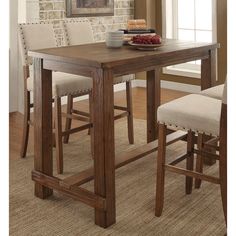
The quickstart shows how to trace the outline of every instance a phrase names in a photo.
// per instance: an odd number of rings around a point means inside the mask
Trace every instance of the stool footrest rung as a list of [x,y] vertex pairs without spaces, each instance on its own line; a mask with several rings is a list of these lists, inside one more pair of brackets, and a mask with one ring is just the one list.
[[173,172],[187,176],[192,177],[198,179],[204,180],[212,183],[219,184],[220,184],[220,179],[216,177],[210,176],[193,171],[188,170],[178,167],[177,167],[170,165],[165,165],[165,169],[169,171]]
[[178,157],[173,161],[170,163],[168,164],[171,165],[175,165],[186,159],[188,156],[188,154],[184,154]]

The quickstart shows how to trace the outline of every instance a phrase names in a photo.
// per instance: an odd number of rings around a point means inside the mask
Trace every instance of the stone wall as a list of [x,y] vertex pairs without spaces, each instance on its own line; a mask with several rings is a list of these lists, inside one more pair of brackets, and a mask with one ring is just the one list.
[[[94,32],[94,36],[96,41],[103,41],[105,38],[105,32],[107,31],[116,30],[122,28],[126,28],[126,24],[129,19],[133,19],[134,15],[134,0],[114,0],[114,16],[94,17],[88,17],[91,23]],[[53,21],[55,25],[55,30],[57,37],[59,45],[63,45],[63,37],[62,30],[60,27],[60,21],[66,18],[65,7],[65,0],[39,0],[39,17],[40,21]]]

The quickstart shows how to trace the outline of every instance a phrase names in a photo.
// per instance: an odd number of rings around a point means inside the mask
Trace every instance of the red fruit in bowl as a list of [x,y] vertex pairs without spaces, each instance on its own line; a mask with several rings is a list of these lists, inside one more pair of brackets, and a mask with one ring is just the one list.
[[161,37],[158,35],[153,36],[151,35],[136,35],[138,36],[134,36],[132,39],[133,43],[140,44],[161,44]]

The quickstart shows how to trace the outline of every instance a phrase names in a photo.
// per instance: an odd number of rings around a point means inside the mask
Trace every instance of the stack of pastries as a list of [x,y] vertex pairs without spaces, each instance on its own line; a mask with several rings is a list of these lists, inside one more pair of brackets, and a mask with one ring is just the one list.
[[146,30],[147,28],[146,20],[142,19],[139,19],[135,20],[128,20],[127,27],[128,30]]

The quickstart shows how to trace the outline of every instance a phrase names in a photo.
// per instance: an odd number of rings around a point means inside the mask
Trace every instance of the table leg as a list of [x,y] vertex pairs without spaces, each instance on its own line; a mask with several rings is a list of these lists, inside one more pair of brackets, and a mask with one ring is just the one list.
[[151,71],[147,71],[147,141],[148,143],[157,139],[158,135],[157,124],[157,109],[160,104],[160,100],[161,100],[160,94],[161,90],[160,89],[160,85],[159,68],[156,69]]
[[[43,60],[36,58],[34,60],[34,144],[34,169],[43,173],[47,175],[52,176],[53,172],[52,149],[52,72],[48,70],[43,69]],[[35,196],[43,199],[53,194],[53,190],[42,185],[38,183],[35,183]]]
[[[215,85],[216,83],[216,49],[209,51],[209,57],[205,59],[202,60],[201,65],[201,90],[203,90],[211,87]],[[204,158],[204,163],[208,165],[212,165],[217,162],[211,158],[207,157]],[[205,151],[215,153],[215,151],[210,149],[205,149]],[[204,136],[204,141],[206,141],[210,139],[211,137]]]
[[205,59],[202,59],[201,64],[201,90],[203,90],[211,87],[215,85],[216,83],[216,49],[209,51],[209,57]]
[[94,72],[93,77],[93,106],[94,110],[93,114],[94,136],[94,180],[95,194],[102,196],[106,199],[106,211],[95,209],[95,224],[105,228],[115,223],[116,219],[115,196],[115,167],[114,132],[114,110],[113,75],[112,71],[99,69]]

